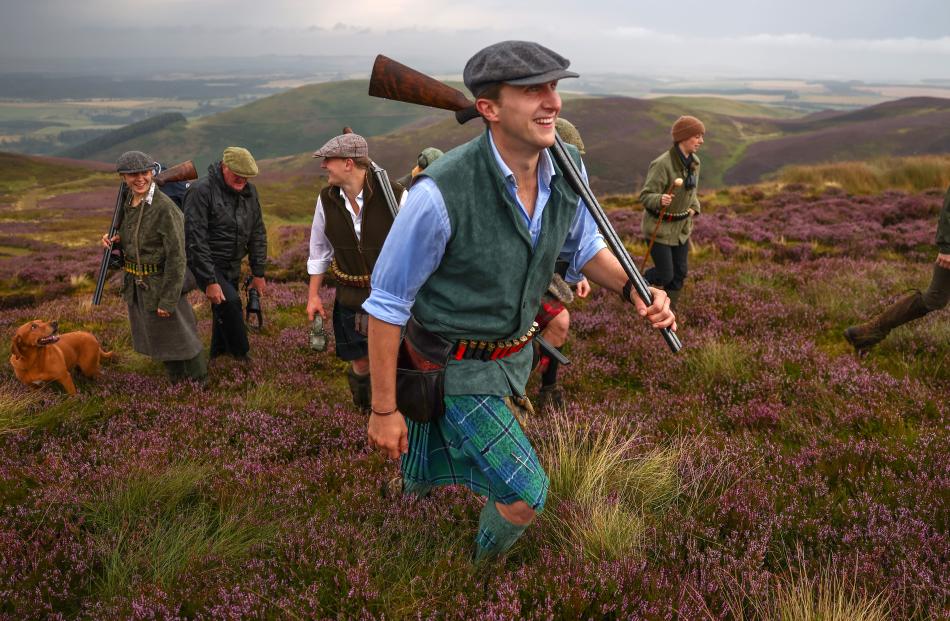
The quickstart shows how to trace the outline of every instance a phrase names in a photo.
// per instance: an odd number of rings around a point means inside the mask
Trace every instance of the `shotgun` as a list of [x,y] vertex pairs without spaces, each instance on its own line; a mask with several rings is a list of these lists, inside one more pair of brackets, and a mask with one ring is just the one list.
[[[154,182],[160,187],[168,183],[197,179],[197,172],[193,162],[189,160],[170,168],[154,176]],[[113,252],[113,248],[104,248],[98,274],[96,287],[92,302],[94,306],[100,304],[105,282]],[[110,240],[118,231],[123,206],[126,199],[128,189],[124,181],[120,183],[108,236]]]
[[394,220],[398,212],[398,204],[389,179],[387,171],[372,161],[371,166],[375,181],[382,191],[388,207]]
[[[368,94],[376,97],[453,111],[458,122],[462,124],[479,116],[473,104],[463,93],[433,78],[382,55],[378,55],[372,70]],[[549,149],[554,160],[572,188],[582,199],[605,239],[606,243],[618,260],[641,300],[649,306],[653,301],[648,284],[638,270],[622,241],[610,223],[605,213],[568,152],[562,139],[555,133],[555,144]],[[661,332],[672,353],[678,352],[683,345],[671,328],[663,328]]]

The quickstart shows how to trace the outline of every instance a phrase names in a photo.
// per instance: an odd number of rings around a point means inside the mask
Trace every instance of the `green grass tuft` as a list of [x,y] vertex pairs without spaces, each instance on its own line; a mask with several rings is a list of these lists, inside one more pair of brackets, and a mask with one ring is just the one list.
[[700,348],[690,350],[686,363],[691,375],[703,384],[707,385],[748,380],[752,376],[753,362],[752,355],[743,348],[738,342],[722,339],[706,343]]
[[541,515],[545,538],[555,547],[595,559],[617,559],[635,554],[643,548],[646,530],[680,494],[680,480],[678,475],[679,451],[674,447],[658,447],[638,455],[634,452],[640,437],[636,434],[627,434],[618,424],[610,423],[600,431],[593,431],[572,419],[562,417],[555,419],[552,434],[539,442],[539,453],[549,475],[550,485],[548,507]]
[[211,467],[195,462],[181,461],[158,473],[142,471],[134,473],[113,487],[103,489],[83,506],[85,523],[98,549],[101,566],[94,588],[102,598],[127,593],[135,584],[147,583],[167,587],[175,583],[185,570],[197,564],[226,565],[247,557],[252,548],[269,540],[273,534],[273,528],[258,523],[254,507],[219,501],[203,488],[202,483],[211,476]]

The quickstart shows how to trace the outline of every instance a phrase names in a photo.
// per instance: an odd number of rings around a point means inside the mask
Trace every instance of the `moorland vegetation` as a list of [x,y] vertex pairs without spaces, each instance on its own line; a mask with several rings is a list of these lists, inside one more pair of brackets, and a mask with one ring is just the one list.
[[[865,360],[854,358],[840,330],[905,289],[927,284],[932,264],[935,218],[950,178],[950,159],[917,158],[784,169],[773,182],[707,191],[693,238],[692,272],[680,309],[684,351],[675,356],[612,295],[599,291],[572,307],[573,331],[567,352],[574,363],[562,373],[570,405],[562,415],[534,414],[527,426],[553,482],[547,509],[504,561],[475,567],[468,560],[479,501],[464,489],[441,489],[420,502],[384,500],[377,491],[396,469],[366,448],[365,421],[350,405],[341,361],[309,351],[304,310],[306,242],[318,182],[314,169],[289,158],[278,174],[261,176],[259,187],[268,221],[272,287],[264,301],[265,329],[251,335],[253,365],[215,360],[209,387],[168,385],[159,366],[132,351],[124,305],[112,286],[100,307],[89,303],[99,251],[95,241],[107,224],[114,198],[115,176],[84,164],[8,156],[0,180],[0,272],[5,310],[0,316],[1,337],[32,318],[59,319],[62,330],[91,329],[118,357],[98,381],[82,381],[75,399],[51,385],[38,390],[19,385],[9,368],[0,373],[0,615],[15,618],[434,618],[943,619],[950,613],[946,576],[950,574],[950,501],[947,478],[950,440],[950,322],[939,312],[896,332]],[[602,200],[633,256],[642,256],[640,209],[628,194]],[[210,312],[202,296],[191,294],[202,334],[210,334]]]

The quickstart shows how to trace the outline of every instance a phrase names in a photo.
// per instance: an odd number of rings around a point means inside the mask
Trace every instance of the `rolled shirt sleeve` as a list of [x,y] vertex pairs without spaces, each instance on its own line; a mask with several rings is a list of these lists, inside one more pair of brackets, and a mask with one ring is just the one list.
[[309,275],[317,275],[325,273],[328,269],[334,254],[333,248],[325,233],[326,219],[320,196],[318,194],[311,230],[309,245],[309,255],[307,263],[307,270]]
[[415,297],[421,287],[440,264],[451,233],[451,226],[443,198],[434,181],[426,176],[414,182],[406,200],[395,219],[375,265],[371,279],[371,294],[362,307],[367,313],[380,320],[393,325],[404,325],[408,320]]

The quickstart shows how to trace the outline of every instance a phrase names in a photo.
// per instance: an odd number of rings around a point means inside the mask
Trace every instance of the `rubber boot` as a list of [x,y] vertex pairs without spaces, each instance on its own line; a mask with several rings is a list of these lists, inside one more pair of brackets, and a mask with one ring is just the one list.
[[181,381],[185,377],[184,362],[176,360],[174,361],[163,361],[163,366],[164,366],[168,377],[171,383],[175,384]]
[[356,373],[351,366],[347,373],[347,377],[353,400],[354,405],[359,408],[361,412],[368,414],[371,410],[371,393],[370,374],[361,375]]
[[196,356],[189,360],[182,361],[182,373],[183,379],[186,378],[193,380],[202,386],[206,386],[208,382],[207,375],[207,360],[204,355],[204,351],[200,351]]
[[891,330],[903,324],[922,317],[930,311],[925,305],[920,291],[914,291],[904,295],[883,311],[867,322],[847,328],[843,334],[858,354],[865,354],[875,345],[885,338]]

